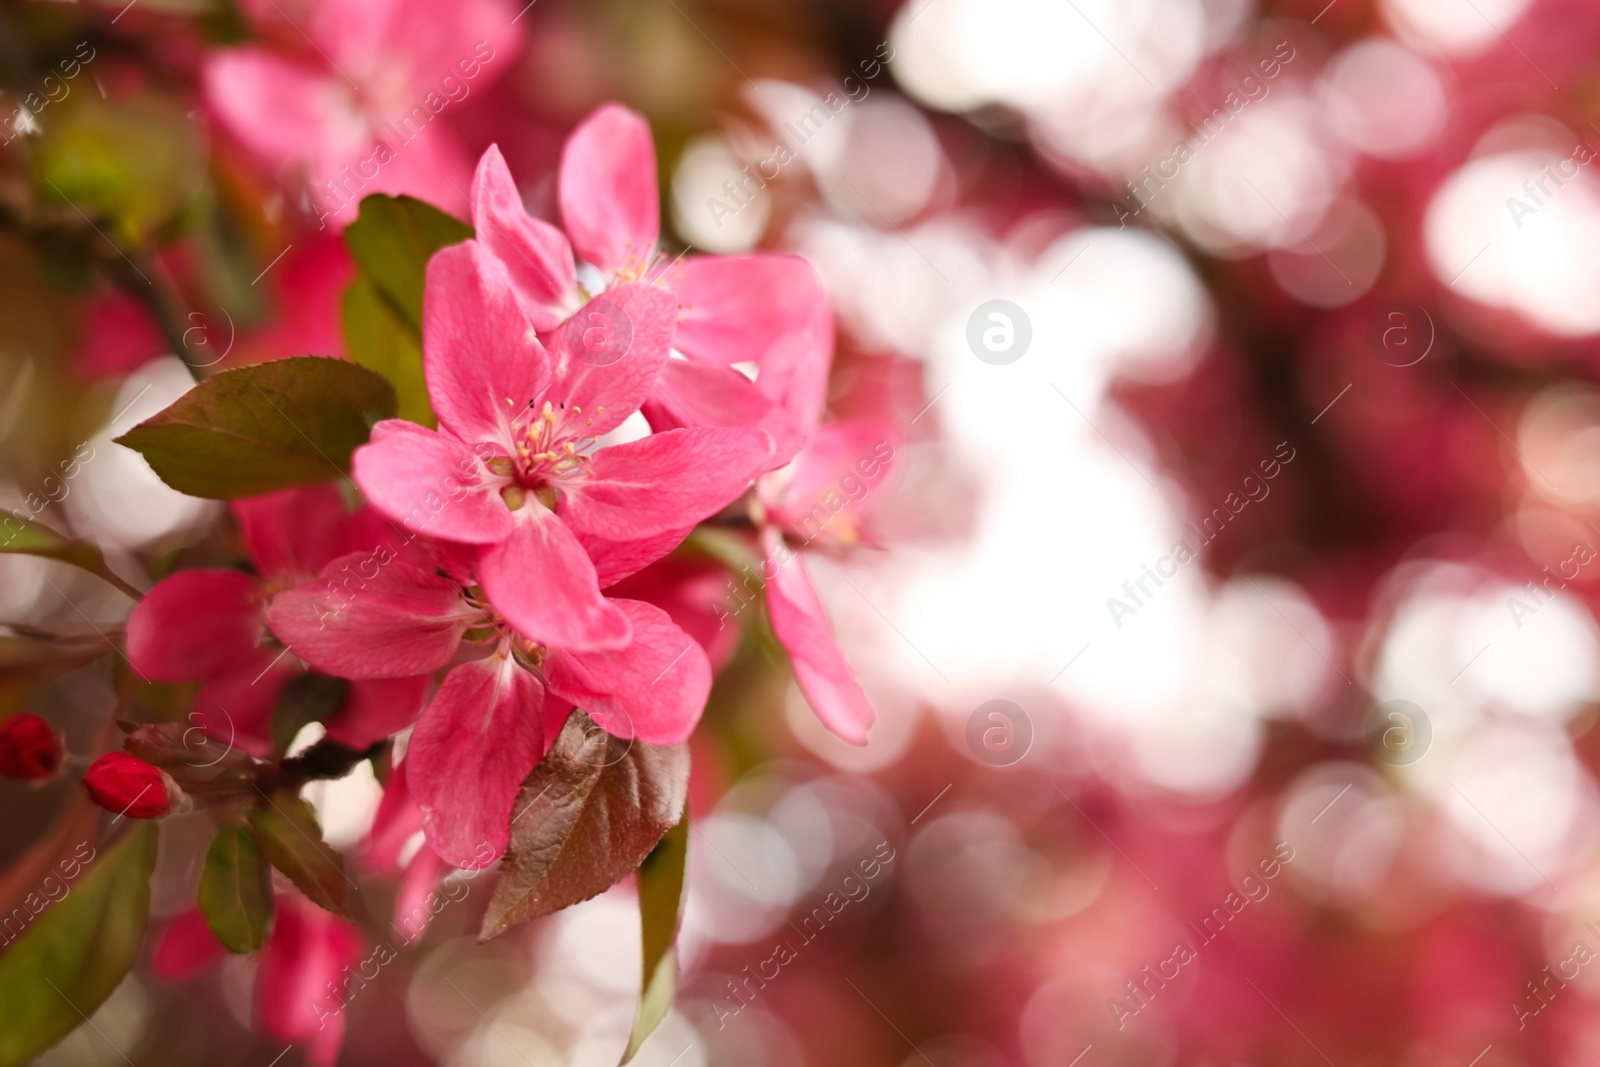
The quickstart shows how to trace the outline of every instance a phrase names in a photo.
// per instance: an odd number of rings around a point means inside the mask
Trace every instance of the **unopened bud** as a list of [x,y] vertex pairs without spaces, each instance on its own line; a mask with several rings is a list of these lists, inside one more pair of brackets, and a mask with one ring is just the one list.
[[97,805],[121,815],[142,819],[159,818],[168,814],[184,800],[182,792],[170,776],[151,763],[122,752],[113,752],[100,757],[89,768],[85,775],[85,783]]

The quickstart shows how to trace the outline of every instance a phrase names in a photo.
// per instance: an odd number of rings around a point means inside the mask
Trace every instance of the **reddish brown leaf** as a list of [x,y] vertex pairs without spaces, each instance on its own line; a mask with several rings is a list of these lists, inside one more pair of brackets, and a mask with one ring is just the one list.
[[513,926],[596,896],[637,869],[668,830],[679,822],[686,800],[689,760],[687,745],[655,746],[609,736],[579,710],[570,717],[551,750],[524,783],[515,806],[510,844],[501,868],[501,879],[490,902],[479,936],[488,940]]

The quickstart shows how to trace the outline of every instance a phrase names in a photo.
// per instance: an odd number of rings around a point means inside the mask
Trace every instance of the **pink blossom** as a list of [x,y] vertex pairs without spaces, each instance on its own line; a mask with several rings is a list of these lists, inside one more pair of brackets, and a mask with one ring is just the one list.
[[380,803],[361,853],[363,864],[374,873],[387,876],[400,875],[391,924],[395,933],[404,941],[414,941],[425,932],[434,913],[435,891],[448,866],[425,840],[416,840],[424,834],[425,815],[412,797],[407,780],[409,761],[402,761],[392,768]]
[[788,538],[799,540],[801,547],[848,546],[859,539],[858,523],[870,508],[871,494],[886,477],[900,436],[896,424],[885,416],[876,415],[839,423],[822,422],[828,375],[833,356],[833,332],[830,315],[825,323],[819,318],[805,338],[810,347],[791,372],[785,405],[805,433],[808,444],[788,466],[763,476],[756,489],[764,526],[761,534],[767,610],[776,637],[789,653],[797,684],[822,722],[842,739],[864,745],[875,714],[837,640],[804,561],[793,551]]
[[207,58],[202,77],[207,100],[223,126],[256,157],[279,173],[302,178],[311,186],[315,203],[341,226],[352,219],[361,196],[371,193],[406,193],[446,207],[461,205],[469,175],[467,157],[452,133],[438,120],[442,112],[508,69],[518,38],[512,6],[504,0],[458,0],[444,19],[427,0],[251,0],[243,6],[269,43],[216,52]]
[[[266,628],[266,604],[274,592],[310,580],[327,561],[365,542],[359,531],[366,524],[347,514],[337,486],[329,484],[236,501],[233,506],[258,575],[232,569],[200,568],[180,571],[154,586],[129,615],[126,652],[133,668],[152,682],[201,682],[195,705],[208,733],[258,755],[269,754],[271,718],[288,682],[303,669]],[[405,727],[416,714],[426,690],[425,677],[355,683],[343,709],[326,724],[330,737],[360,748]]]
[[[807,350],[803,338],[827,303],[814,269],[800,257],[768,254],[735,257],[691,256],[666,263],[660,255],[656,157],[648,124],[636,113],[614,104],[601,107],[576,128],[564,147],[559,176],[559,201],[566,232],[527,215],[499,149],[491,147],[480,161],[473,187],[473,218],[478,238],[506,265],[520,300],[540,331],[568,317],[583,301],[573,254],[583,263],[589,291],[644,282],[670,291],[678,307],[674,347],[684,358],[664,362],[643,411],[655,430],[689,427],[764,427],[772,437],[762,470],[780,465],[794,455],[804,439],[781,401],[788,379]],[[604,326],[604,305],[595,304],[584,326]],[[737,363],[753,363],[757,369],[757,385],[733,367]]]
[[[308,1062],[319,1066],[336,1063],[344,1033],[343,1003],[351,996],[340,984],[361,959],[362,939],[355,927],[290,891],[277,894],[272,931],[259,956],[254,987],[254,1021],[257,1027],[279,1040],[309,1046]],[[226,954],[198,908],[178,914],[165,928],[156,944],[153,959],[154,973],[168,981],[184,981],[218,964]]]
[[[324,570],[324,579],[278,595],[270,607],[271,626],[316,668],[348,678],[379,679],[431,673],[455,663],[464,643],[479,656],[454,665],[415,725],[404,764],[409,792],[423,814],[429,846],[449,864],[469,870],[487,866],[505,852],[516,794],[576,704],[610,734],[658,744],[680,743],[692,732],[710,691],[711,669],[704,652],[663,610],[641,601],[607,598],[604,606],[626,622],[631,639],[624,649],[573,648],[529,639],[483,592],[482,576],[450,566],[429,570],[399,559],[390,563],[348,603],[329,590],[327,580],[345,561],[335,560]],[[393,844],[393,836],[386,834],[382,857]]]
[[341,984],[361,959],[362,939],[355,927],[304,899],[296,892],[279,893],[272,932],[260,956],[254,992],[255,1025],[281,1040],[309,1046],[308,1064],[329,1065],[336,1063],[344,1032],[344,1001],[355,991]]
[[582,310],[540,342],[515,293],[507,266],[481,242],[471,241],[438,252],[429,263],[424,302],[424,371],[440,428],[437,433],[397,419],[380,423],[353,459],[354,478],[375,509],[412,530],[477,547],[476,570],[488,597],[523,636],[571,649],[621,648],[630,638],[627,615],[602,597],[594,556],[642,555],[635,568],[671,549],[690,528],[736,499],[759,470],[767,439],[759,429],[679,428],[620,445],[597,447],[597,439],[617,428],[644,401],[668,355],[673,329],[673,302],[664,291],[643,283],[618,286],[599,298],[615,331],[603,356],[597,359]]

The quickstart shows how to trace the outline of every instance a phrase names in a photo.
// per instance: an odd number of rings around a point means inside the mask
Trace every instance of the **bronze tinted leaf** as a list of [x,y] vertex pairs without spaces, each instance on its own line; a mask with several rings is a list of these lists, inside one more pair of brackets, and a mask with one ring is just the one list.
[[501,866],[501,877],[487,910],[479,937],[485,941],[514,926],[598,895],[639,867],[666,833],[679,822],[685,805],[689,765],[688,745],[656,746],[609,736],[580,711],[573,712],[551,750],[524,783],[514,809],[510,845]]

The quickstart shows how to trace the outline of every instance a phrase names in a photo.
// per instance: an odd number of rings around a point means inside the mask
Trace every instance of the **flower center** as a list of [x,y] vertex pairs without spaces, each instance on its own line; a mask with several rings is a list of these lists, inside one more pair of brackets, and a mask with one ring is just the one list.
[[[579,473],[592,458],[588,453],[595,439],[557,431],[558,415],[551,401],[546,401],[540,411],[529,418],[525,415],[514,423],[514,439],[516,451],[515,472],[508,468],[511,461],[505,457],[497,457],[489,463],[491,470],[504,475],[514,473],[523,488],[533,491],[547,507],[554,503],[544,491],[552,483]],[[583,416],[583,410],[575,404],[570,410],[573,416]],[[586,418],[586,425],[593,425],[594,418]],[[515,403],[507,397],[508,406]],[[603,413],[603,406],[594,415]],[[497,466],[502,460],[505,466]]]
[[464,641],[475,644],[494,643],[502,648],[509,648],[520,664],[530,669],[536,669],[542,665],[548,651],[545,646],[520,634],[496,610],[478,585],[462,588],[461,594],[466,604],[481,615],[462,635]]

